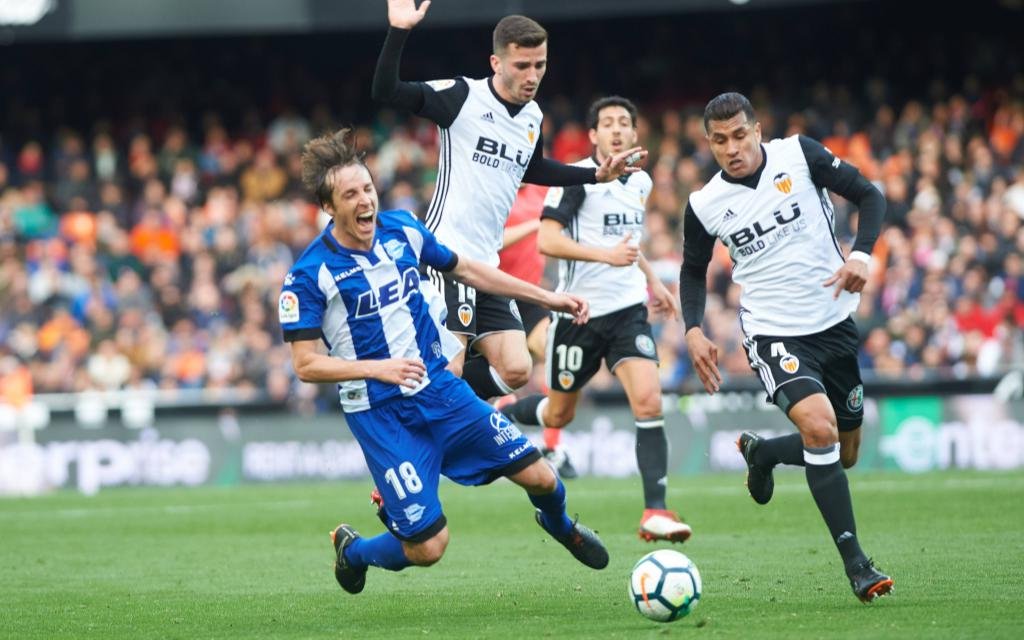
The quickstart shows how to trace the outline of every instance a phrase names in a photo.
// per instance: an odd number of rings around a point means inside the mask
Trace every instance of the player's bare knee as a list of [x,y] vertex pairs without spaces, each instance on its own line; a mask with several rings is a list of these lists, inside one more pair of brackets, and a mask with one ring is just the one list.
[[834,421],[828,416],[823,414],[806,417],[799,426],[805,447],[816,448],[828,447],[838,442],[838,429]]
[[528,491],[535,495],[545,495],[554,492],[557,487],[557,477],[548,464],[542,461],[538,461],[539,465],[538,472],[532,485]]
[[438,562],[443,556],[449,540],[448,529],[444,528],[428,540],[416,543],[407,543],[402,546],[406,556],[412,564],[419,566],[430,566]]
[[520,388],[526,385],[529,381],[531,371],[531,367],[529,361],[516,361],[500,363],[495,368],[499,375],[506,385],[514,389]]
[[648,420],[663,415],[661,403],[661,396],[660,391],[644,394],[634,399],[634,408],[633,412],[636,420]]
[[544,459],[538,459],[526,468],[510,477],[512,481],[520,485],[531,495],[544,495],[553,492],[557,486],[557,479],[549,464]]

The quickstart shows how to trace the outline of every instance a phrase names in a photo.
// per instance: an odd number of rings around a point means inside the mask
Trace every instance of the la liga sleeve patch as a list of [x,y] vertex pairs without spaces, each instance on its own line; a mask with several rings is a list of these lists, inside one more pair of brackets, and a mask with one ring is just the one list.
[[549,189],[545,197],[543,205],[545,207],[557,208],[561,202],[564,192],[564,188],[555,186]]
[[279,321],[282,325],[286,324],[295,323],[300,320],[300,310],[298,297],[293,291],[284,291],[280,294],[278,309]]
[[452,87],[456,84],[454,79],[445,79],[443,80],[435,80],[427,81],[426,84],[431,87],[434,91],[438,92],[443,91]]

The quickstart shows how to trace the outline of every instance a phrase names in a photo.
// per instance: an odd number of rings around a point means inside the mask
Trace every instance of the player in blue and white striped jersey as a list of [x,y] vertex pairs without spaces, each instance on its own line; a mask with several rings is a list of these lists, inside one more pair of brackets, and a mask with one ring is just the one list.
[[344,130],[308,142],[303,155],[303,179],[333,220],[307,248],[286,277],[277,309],[285,340],[290,343],[294,370],[304,382],[337,382],[348,426],[360,445],[383,500],[383,517],[390,531],[366,540],[344,523],[331,532],[336,554],[335,577],[350,594],[362,591],[369,565],[396,571],[410,565],[430,565],[441,559],[448,542],[448,532],[437,491],[441,474],[463,485],[482,485],[504,476],[523,487],[536,508],[536,521],[585,565],[598,569],[608,564],[608,555],[599,538],[586,527],[567,518],[564,487],[535,448],[512,423],[473,393],[468,384],[447,370],[450,357],[462,347],[442,323],[444,310],[438,292],[420,278],[419,266],[423,263],[480,289],[528,300],[586,323],[589,312],[587,302],[576,296],[549,292],[482,263],[452,253],[408,211],[378,211],[378,198],[368,169],[347,141],[348,131]]

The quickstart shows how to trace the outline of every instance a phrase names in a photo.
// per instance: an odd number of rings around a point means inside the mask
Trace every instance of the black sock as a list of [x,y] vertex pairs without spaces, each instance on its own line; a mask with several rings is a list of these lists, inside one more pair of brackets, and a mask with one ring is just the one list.
[[645,508],[650,509],[666,509],[668,453],[668,444],[664,429],[664,417],[658,416],[654,418],[636,420],[636,457],[642,480]]
[[508,393],[498,386],[491,372],[491,367],[487,360],[481,357],[477,357],[466,362],[463,368],[462,378],[468,383],[476,395],[486,401],[493,397],[505,395]]
[[839,459],[839,443],[823,448],[805,448],[805,472],[809,488],[812,494],[847,569],[865,559],[856,535],[856,529],[847,477]]
[[520,399],[510,405],[503,408],[502,411],[510,420],[520,425],[525,425],[542,426],[537,415],[537,409],[540,403],[544,400],[546,396],[539,394]]
[[754,455],[754,462],[759,465],[772,465],[783,464],[799,466],[804,466],[803,443],[800,433],[793,433],[787,435],[763,440],[758,446]]

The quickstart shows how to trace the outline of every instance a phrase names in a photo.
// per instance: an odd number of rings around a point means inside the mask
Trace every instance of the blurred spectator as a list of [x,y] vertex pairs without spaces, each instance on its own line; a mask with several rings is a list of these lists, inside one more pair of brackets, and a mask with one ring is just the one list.
[[[370,83],[358,64],[351,65],[353,81],[338,84],[336,71],[270,77],[247,83],[245,73],[206,70],[197,61],[195,74],[157,92],[131,83],[111,88],[79,115],[79,123],[42,136],[45,109],[37,105],[0,114],[0,128],[24,137],[5,137],[0,152],[0,321],[2,388],[32,393],[153,386],[165,388],[258,388],[310,411],[333,404],[331,385],[303,385],[294,378],[275,315],[279,288],[296,256],[326,222],[300,184],[302,144],[335,120],[356,123],[358,144],[378,176],[381,206],[407,208],[422,214],[433,193],[439,142],[437,129],[378,110],[355,90]],[[926,48],[911,54],[891,30],[850,44],[852,58],[911,56],[903,67],[934,76],[914,87],[903,77],[866,69],[860,85],[796,84],[816,63],[799,55],[800,37],[786,73],[768,79],[737,64],[735,84],[750,83],[766,138],[801,132],[818,136],[880,186],[889,204],[886,224],[856,319],[865,338],[860,358],[866,378],[992,375],[1024,364],[1024,78],[1012,69],[978,75],[964,54],[964,71],[954,78],[930,61]],[[664,283],[675,289],[681,259],[680,216],[686,201],[714,172],[701,117],[705,99],[724,89],[697,75],[692,83],[665,83],[634,64],[624,76],[604,77],[620,60],[592,45],[593,59],[563,60],[546,78],[544,138],[552,156],[572,162],[591,152],[582,112],[593,95],[610,87],[641,100],[639,130],[654,184],[649,198],[644,252]],[[707,333],[719,345],[721,370],[729,378],[751,377],[737,320],[738,290],[730,283],[730,254],[719,244],[708,272]],[[678,322],[655,326],[665,390],[696,389]],[[662,59],[710,48],[707,32],[680,21],[651,28]],[[849,204],[835,197],[837,239],[848,250],[858,219]],[[138,63],[155,77],[182,75],[157,54]],[[24,77],[15,68],[0,83],[12,96]],[[82,85],[69,71],[49,92]],[[172,118],[148,105],[184,105]],[[993,41],[994,50],[1013,50],[1016,40]],[[785,27],[816,34],[811,16],[806,24]],[[615,382],[608,376],[595,379],[595,389]],[[206,92],[213,73],[221,90]],[[376,39],[367,49],[371,69]],[[597,43],[609,39],[595,28]]]

